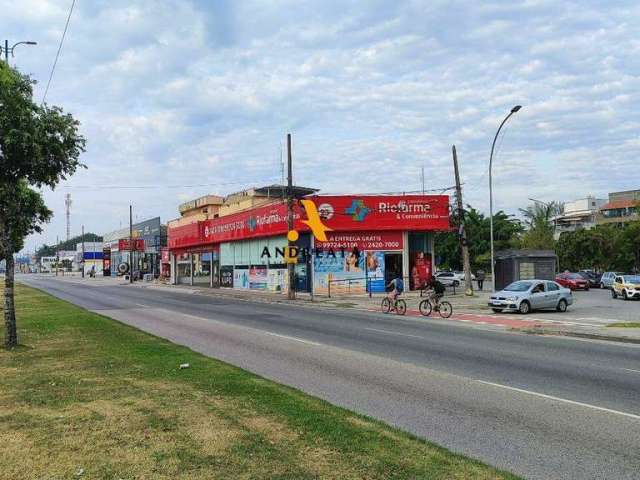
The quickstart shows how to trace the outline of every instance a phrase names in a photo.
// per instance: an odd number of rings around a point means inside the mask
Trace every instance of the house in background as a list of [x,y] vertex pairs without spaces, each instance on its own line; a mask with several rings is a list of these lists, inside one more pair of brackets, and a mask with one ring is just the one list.
[[600,208],[600,214],[598,220],[598,224],[615,224],[621,226],[630,221],[636,220],[640,219],[638,211],[640,207],[640,190],[625,191],[609,193],[609,201]]
[[554,236],[557,240],[561,234],[565,232],[572,232],[581,229],[589,229],[597,224],[600,208],[607,203],[607,199],[600,199],[593,196],[588,197],[568,202],[564,204],[564,213],[554,218],[555,230]]

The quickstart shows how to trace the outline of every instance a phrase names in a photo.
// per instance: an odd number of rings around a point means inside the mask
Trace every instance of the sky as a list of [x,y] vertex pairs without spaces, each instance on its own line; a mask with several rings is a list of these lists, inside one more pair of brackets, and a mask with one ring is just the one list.
[[[177,204],[208,193],[221,194],[281,181],[281,158],[286,158],[286,133],[293,136],[294,183],[330,193],[378,193],[422,190],[421,169],[425,170],[425,188],[436,193],[454,185],[451,146],[456,145],[461,171],[464,202],[488,212],[488,159],[496,128],[515,104],[524,107],[508,121],[498,142],[493,167],[494,209],[515,213],[534,199],[569,201],[592,194],[606,199],[607,192],[640,188],[640,33],[640,4],[636,1],[391,1],[335,1],[77,0],[46,102],[61,107],[79,120],[88,146],[80,160],[87,166],[53,190],[42,191],[54,216],[42,235],[32,235],[26,242],[27,251],[65,236],[64,195],[71,193],[71,235],[79,234],[81,229],[101,234],[127,225],[130,203],[137,221],[159,215],[163,221],[178,217]],[[19,45],[10,63],[37,80],[33,99],[41,101],[72,0],[0,0],[0,39],[38,41],[38,46]]]

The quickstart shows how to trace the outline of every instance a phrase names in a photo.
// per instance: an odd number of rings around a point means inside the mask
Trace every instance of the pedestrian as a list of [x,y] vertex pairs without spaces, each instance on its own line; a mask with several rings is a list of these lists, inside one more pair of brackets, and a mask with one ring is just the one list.
[[485,274],[484,270],[480,269],[476,271],[476,278],[478,286],[478,289],[481,290],[483,289],[483,283],[485,279]]

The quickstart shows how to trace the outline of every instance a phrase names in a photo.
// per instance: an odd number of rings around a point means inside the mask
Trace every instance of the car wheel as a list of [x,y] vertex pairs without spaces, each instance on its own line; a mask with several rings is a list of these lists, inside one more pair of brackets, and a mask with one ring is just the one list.
[[566,300],[562,299],[561,299],[558,304],[557,307],[557,311],[560,312],[566,312],[567,308],[568,305]]
[[617,298],[617,294],[613,288],[612,287],[611,292],[612,298],[615,299]]
[[502,313],[502,310],[500,309],[492,308],[492,311],[495,313]]
[[531,307],[528,301],[524,300],[526,301],[522,301],[518,309],[521,314],[526,314],[530,313],[531,309]]

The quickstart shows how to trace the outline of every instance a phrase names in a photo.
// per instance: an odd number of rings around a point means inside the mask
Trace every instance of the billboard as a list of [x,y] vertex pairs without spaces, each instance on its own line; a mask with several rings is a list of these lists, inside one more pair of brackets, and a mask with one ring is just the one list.
[[[358,232],[403,231],[437,231],[449,229],[449,197],[445,195],[403,195],[319,196],[304,197],[314,202],[324,224],[334,232]],[[169,247],[174,249],[227,241],[280,235],[288,233],[287,222],[287,209],[285,203],[276,203],[242,212],[169,229]],[[304,210],[297,203],[294,207],[294,229],[300,232],[309,231],[309,227],[303,222],[306,218]]]

